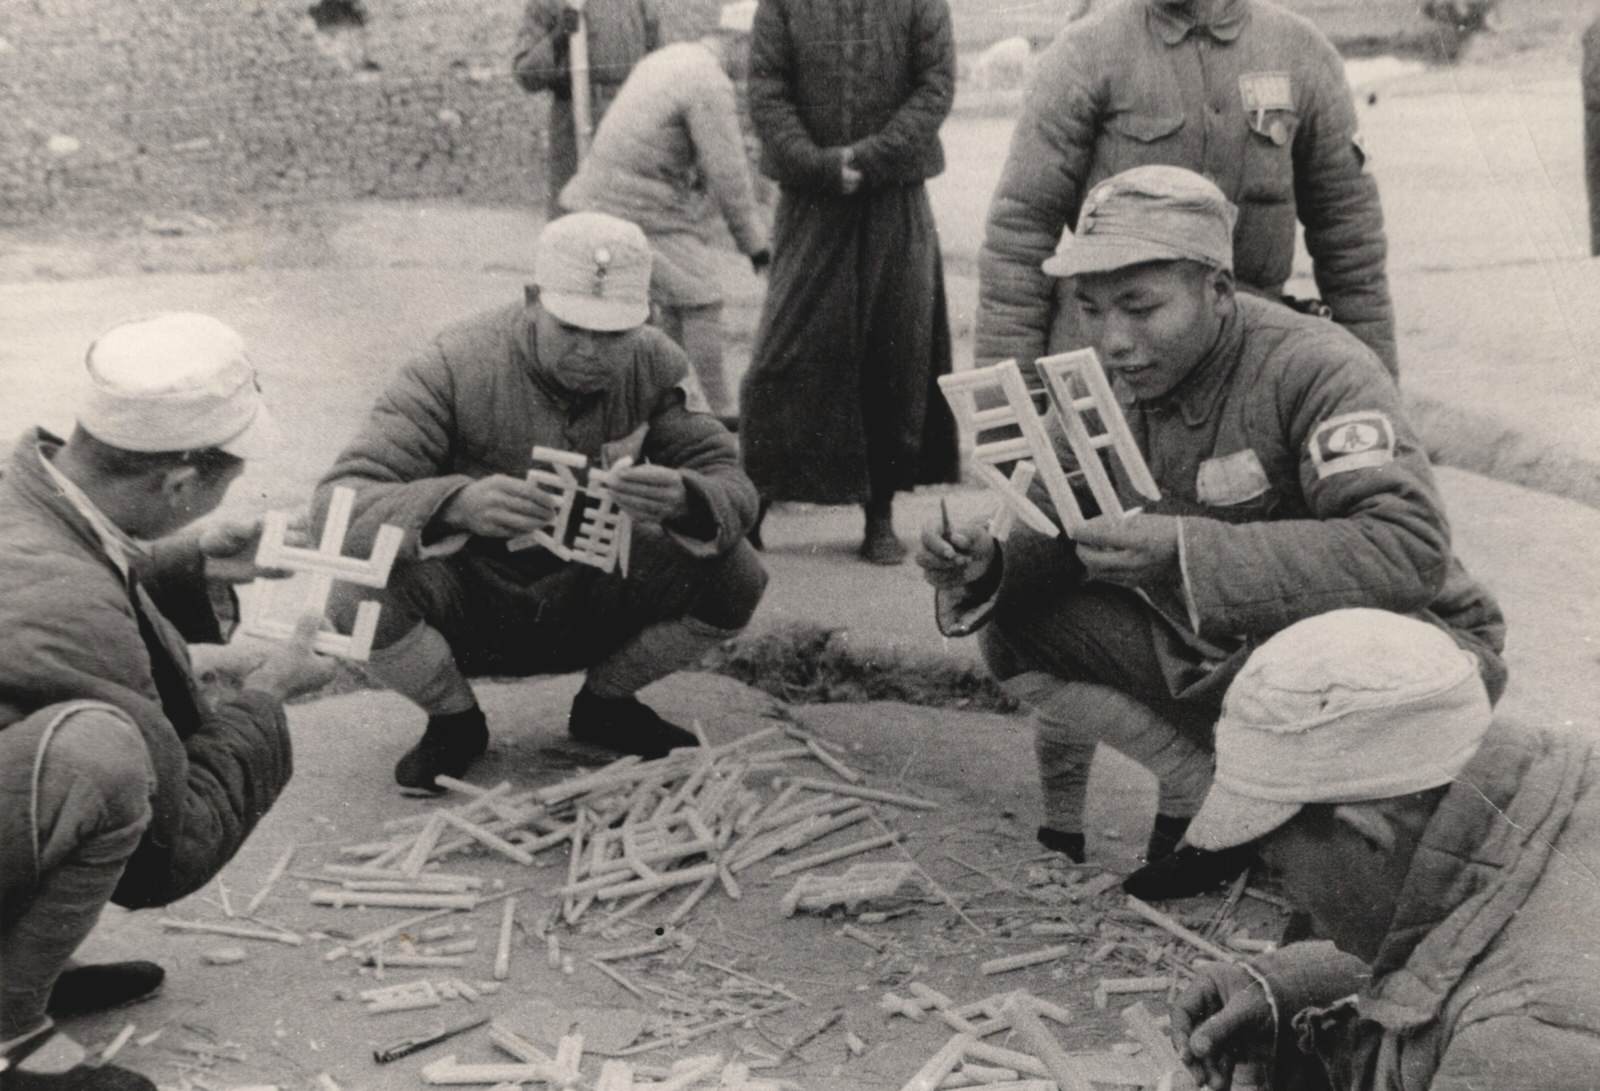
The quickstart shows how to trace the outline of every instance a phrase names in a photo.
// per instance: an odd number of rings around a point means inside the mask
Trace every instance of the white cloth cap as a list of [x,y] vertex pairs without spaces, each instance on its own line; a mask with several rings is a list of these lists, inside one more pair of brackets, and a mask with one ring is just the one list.
[[78,412],[78,423],[94,438],[119,449],[138,452],[188,451],[219,448],[240,458],[258,457],[270,449],[276,437],[240,334],[219,320],[199,313],[167,312],[129,320],[112,327],[88,347],[85,360],[88,389]]
[[534,278],[543,307],[563,323],[594,331],[620,331],[642,326],[649,316],[649,287],[653,255],[643,231],[631,222],[600,212],[575,212],[549,222],[540,233]]
[[724,31],[747,34],[751,33],[758,5],[757,0],[738,0],[738,2],[724,4],[721,8],[719,18],[719,29]]
[[1341,609],[1298,622],[1269,639],[1253,653],[1228,690],[1216,731],[1216,771],[1213,785],[1184,838],[1197,848],[1213,850],[1248,843],[1278,828],[1308,803],[1351,803],[1396,797],[1449,783],[1474,756],[1490,724],[1491,710],[1475,656],[1459,647],[1445,631],[1423,621],[1376,609]]

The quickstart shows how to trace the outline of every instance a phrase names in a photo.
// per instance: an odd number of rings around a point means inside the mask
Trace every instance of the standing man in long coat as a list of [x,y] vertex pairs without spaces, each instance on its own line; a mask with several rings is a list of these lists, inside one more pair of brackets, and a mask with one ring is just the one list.
[[934,381],[951,367],[950,339],[937,232],[923,182],[945,167],[938,131],[953,102],[956,65],[947,0],[762,0],[753,27],[749,97],[752,119],[763,142],[763,171],[780,183],[770,284],[742,397],[741,442],[747,471],[766,500],[861,503],[867,516],[861,555],[873,563],[898,564],[907,553],[892,527],[893,496],[917,484],[954,480],[958,472],[954,425]]
[[571,37],[581,21],[587,29],[591,122],[595,130],[637,61],[663,44],[655,0],[528,0],[513,59],[513,74],[521,86],[530,93],[551,92],[546,162],[547,218],[554,219],[563,214],[558,199],[563,188],[578,170],[578,144],[573,112],[569,61]]

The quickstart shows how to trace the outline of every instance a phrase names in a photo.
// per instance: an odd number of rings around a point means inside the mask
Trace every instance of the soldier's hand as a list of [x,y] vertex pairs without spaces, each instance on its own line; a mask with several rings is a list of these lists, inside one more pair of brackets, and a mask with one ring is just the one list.
[[301,694],[317,690],[332,681],[337,669],[336,661],[313,650],[312,644],[324,620],[314,613],[299,618],[290,640],[268,652],[263,662],[244,679],[242,687],[267,693],[282,701]]
[[1175,1047],[1197,1085],[1214,1091],[1229,1091],[1236,1063],[1271,1048],[1274,1032],[1272,1010],[1264,990],[1250,974],[1236,965],[1215,963],[1198,965],[1196,977],[1172,1004],[1171,1029]]
[[448,527],[483,537],[508,539],[541,529],[557,516],[557,504],[552,495],[525,479],[499,474],[477,480],[456,493],[441,513],[441,519]]
[[947,536],[944,532],[942,521],[930,521],[923,529],[915,561],[923,569],[924,579],[936,588],[956,589],[977,581],[987,573],[994,561],[996,545],[985,523],[973,523],[951,529]]
[[656,465],[631,465],[611,471],[609,488],[619,507],[632,518],[640,521],[659,524],[687,514],[689,509],[688,491],[680,471],[674,468]]
[[1132,587],[1146,586],[1171,576],[1177,571],[1179,550],[1178,519],[1173,516],[1139,513],[1120,516],[1100,515],[1090,520],[1072,535],[1078,556],[1085,566],[1087,578]]
[[247,583],[261,578],[279,579],[288,577],[292,573],[282,569],[257,567],[255,558],[260,542],[263,524],[259,520],[221,523],[206,528],[200,533],[198,543],[204,562],[205,575],[207,579],[234,584]]

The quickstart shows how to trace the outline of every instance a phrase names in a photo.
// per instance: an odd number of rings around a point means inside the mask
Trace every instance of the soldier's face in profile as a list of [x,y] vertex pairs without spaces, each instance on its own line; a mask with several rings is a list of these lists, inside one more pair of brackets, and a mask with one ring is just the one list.
[[1108,373],[1125,385],[1136,400],[1147,401],[1168,394],[1189,375],[1215,343],[1223,319],[1233,305],[1231,278],[1225,273],[1192,262],[1176,261],[1137,265],[1105,273],[1084,274],[1075,279],[1074,296],[1082,331],[1097,352]]
[[562,388],[576,394],[594,393],[607,387],[626,362],[637,330],[595,331],[564,323],[540,307],[535,320],[536,365]]

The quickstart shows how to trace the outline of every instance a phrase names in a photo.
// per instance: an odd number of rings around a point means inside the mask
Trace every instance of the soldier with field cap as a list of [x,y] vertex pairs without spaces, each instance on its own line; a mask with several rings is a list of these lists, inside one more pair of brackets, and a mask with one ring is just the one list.
[[1448,520],[1425,452],[1405,415],[1397,387],[1371,350],[1339,326],[1237,290],[1233,269],[1234,207],[1211,181],[1181,167],[1143,166],[1112,176],[1087,193],[1076,223],[1042,271],[1070,280],[1080,326],[1104,367],[1162,499],[1152,503],[1138,493],[1120,463],[1109,468],[1127,516],[1096,515],[1069,538],[1018,527],[1001,546],[980,526],[925,529],[919,561],[967,632],[984,622],[980,645],[990,670],[1034,717],[1045,806],[1040,842],[1080,860],[1084,854],[1083,809],[1090,763],[1099,742],[1115,747],[1157,773],[1161,791],[1146,866],[1125,880],[1128,891],[1150,899],[1197,894],[1231,877],[1249,863],[1248,852],[1205,853],[1180,841],[1210,782],[1212,728],[1227,684],[1256,645],[1296,621],[1342,607],[1376,607],[1426,618],[1474,653],[1495,698],[1504,685],[1504,623],[1497,604],[1452,555]]
[[[664,333],[647,325],[652,252],[640,227],[605,213],[576,212],[547,224],[539,236],[534,278],[524,299],[449,326],[398,372],[319,486],[320,502],[338,485],[357,492],[348,536],[359,553],[385,523],[407,533],[387,588],[377,591],[345,585],[334,592],[336,622],[347,625],[363,597],[376,596],[384,605],[368,670],[427,714],[425,733],[394,769],[399,786],[427,791],[440,773],[459,777],[487,748],[490,732],[467,677],[485,674],[522,676],[584,671],[587,679],[572,703],[567,730],[576,741],[613,751],[657,757],[697,739],[634,697],[644,685],[692,665],[745,627],[764,591],[766,575],[745,537],[757,511],[755,489],[740,468],[732,435],[713,417],[686,405],[687,357]],[[605,569],[518,540],[552,524],[558,498],[526,479],[536,445],[582,457],[594,471],[611,466],[608,489],[632,524],[628,566]]]
[[130,908],[166,905],[201,888],[227,863],[286,786],[293,763],[283,701],[331,679],[332,664],[309,649],[320,618],[303,619],[292,642],[263,654],[233,656],[243,686],[233,693],[200,692],[187,643],[221,643],[226,623],[214,604],[232,605],[227,586],[254,579],[259,523],[212,525],[196,535],[175,533],[212,512],[247,464],[268,446],[270,424],[243,341],[233,329],[204,314],[164,313],[119,323],[88,347],[76,427],[65,440],[37,427],[22,435],[0,485],[0,842],[0,1087],[8,1091],[154,1091],[154,1083],[118,1065],[94,1065],[54,1020],[111,1007],[153,992],[164,979],[160,966],[144,961],[77,966],[70,960],[109,901]]
[[1476,659],[1435,625],[1383,611],[1345,608],[1297,622],[1257,648],[1229,688],[1216,729],[1216,777],[1187,834],[1193,845],[1216,851],[1252,845],[1326,941],[1293,943],[1245,963],[1204,965],[1173,1007],[1173,1035],[1197,1083],[1217,1091],[1228,1088],[1240,1060],[1266,1065],[1266,1088],[1588,1091],[1600,1073],[1600,948],[1593,929],[1600,905],[1600,762],[1590,744],[1570,734],[1536,730],[1492,716]]
[[975,355],[981,365],[1013,357],[1026,366],[1039,356],[1081,347],[1088,341],[1072,307],[1070,285],[1040,274],[1061,230],[1076,225],[1083,201],[1098,182],[1135,166],[1163,164],[1191,169],[1215,182],[1239,211],[1232,231],[1237,289],[1279,301],[1291,275],[1300,225],[1321,300],[1291,301],[1312,313],[1326,313],[1370,348],[1393,376],[1399,374],[1394,317],[1386,269],[1387,244],[1378,188],[1368,164],[1341,56],[1324,35],[1302,15],[1266,0],[1111,0],[1065,28],[1041,55],[988,214],[980,259]]

